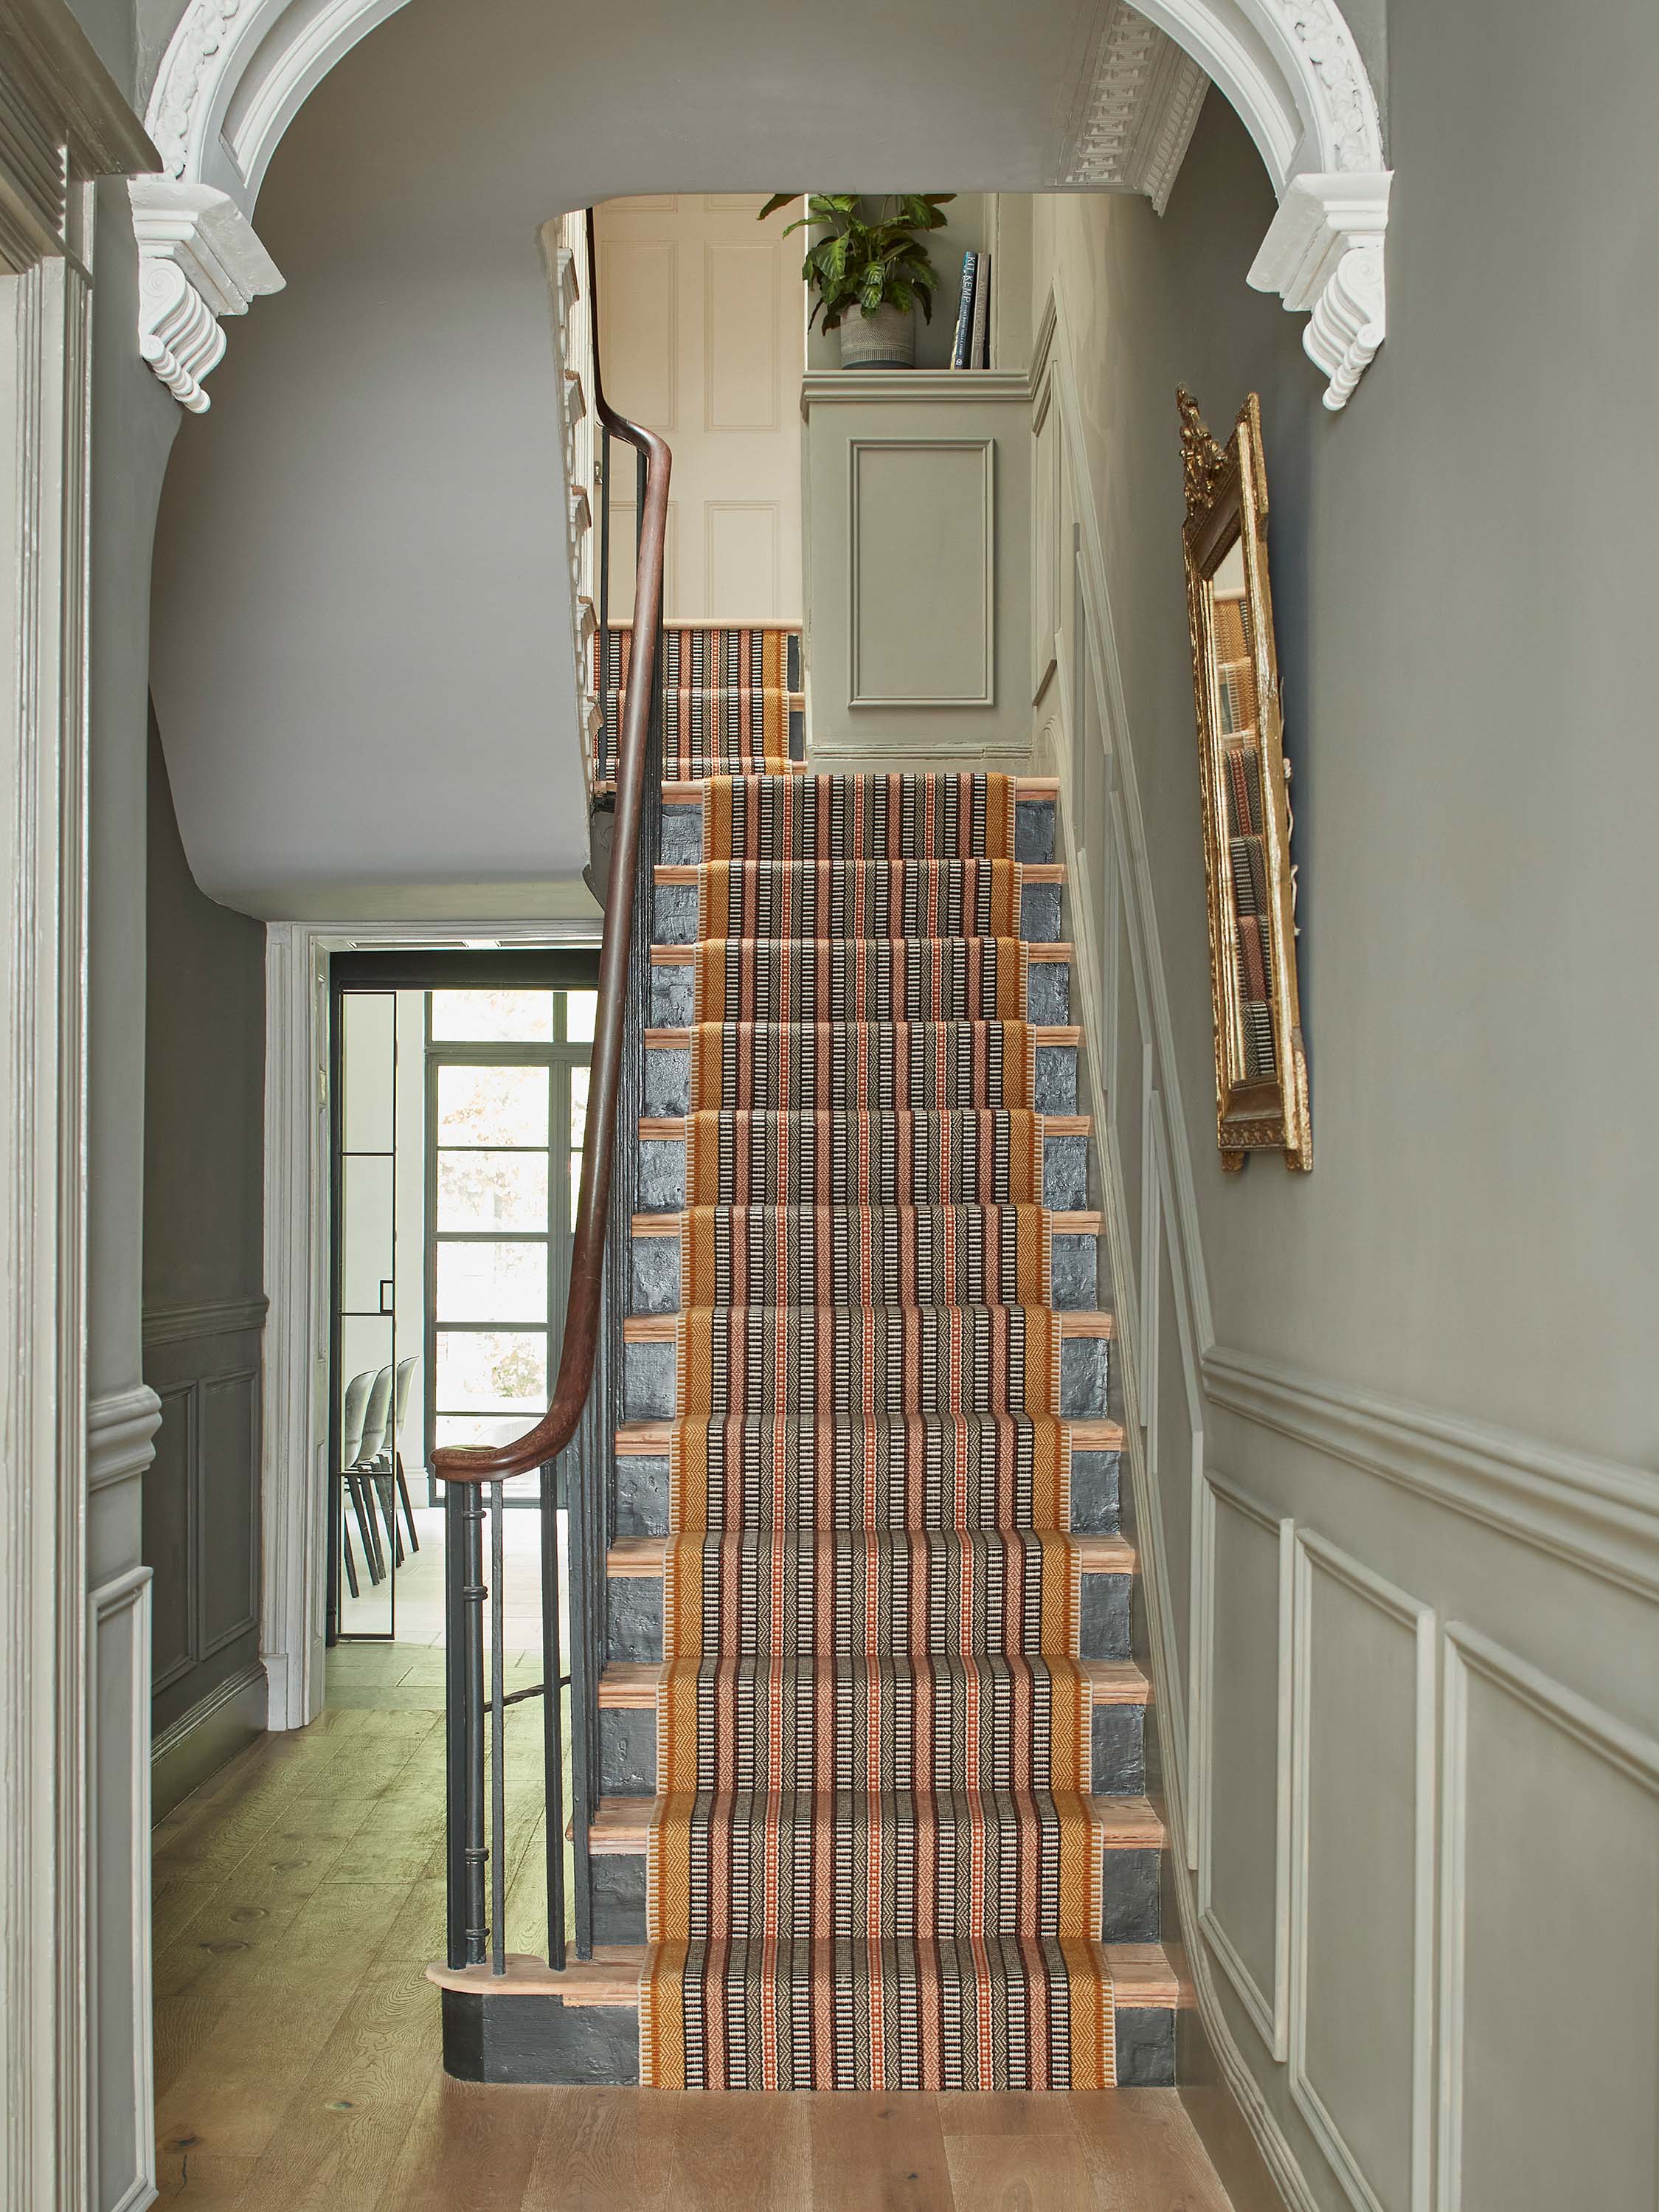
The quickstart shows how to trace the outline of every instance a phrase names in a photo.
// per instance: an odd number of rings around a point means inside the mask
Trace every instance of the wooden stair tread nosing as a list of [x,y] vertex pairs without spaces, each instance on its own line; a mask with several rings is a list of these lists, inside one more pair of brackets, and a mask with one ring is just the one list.
[[[638,1126],[640,1139],[685,1142],[689,1116],[675,1115],[672,1116],[641,1116]],[[1042,1121],[1044,1136],[1092,1136],[1092,1116],[1083,1115],[1056,1115],[1042,1113],[1036,1116]],[[998,1110],[967,1109],[962,1111]]]
[[[1098,1211],[1075,1211],[1053,1210],[1050,1213],[1051,1228],[1054,1234],[1102,1235],[1103,1217]],[[653,1213],[635,1213],[631,1221],[631,1233],[636,1237],[678,1237],[681,1232],[683,1211]]]
[[[599,1676],[597,1703],[604,1710],[654,1710],[664,1668],[661,1662],[622,1662],[608,1661]],[[1150,1699],[1150,1684],[1133,1661],[1081,1659],[1077,1662],[1089,1686],[1093,1705],[1146,1705]]]
[[[1017,801],[1036,802],[1058,800],[1059,778],[1043,776],[1018,776],[1012,779]],[[665,780],[662,787],[665,804],[701,804],[707,780]],[[806,764],[793,763],[797,770]],[[732,779],[738,781],[745,780],[741,776]]]
[[[672,1343],[677,1342],[681,1310],[665,1313],[625,1316],[623,1326],[625,1343]],[[1058,1310],[1059,1333],[1062,1340],[1112,1340],[1115,1335],[1115,1316],[1111,1312],[1064,1310]]]
[[[615,1453],[621,1457],[660,1456],[669,1449],[675,1425],[672,1420],[627,1422],[619,1425],[615,1433]],[[1115,1451],[1123,1449],[1124,1431],[1120,1423],[1103,1419],[1078,1419],[1059,1416],[1069,1431],[1073,1449]]]
[[[702,863],[655,863],[653,868],[653,881],[659,885],[695,884],[699,881]],[[1065,864],[1055,862],[1011,862],[1021,869],[1021,881],[1026,884],[1054,884],[1065,882]],[[897,866],[926,866],[926,860],[919,858],[911,863],[899,862]],[[782,866],[797,865],[792,862],[773,862],[759,864]],[[830,861],[823,864],[832,866],[860,864]]]
[[[1109,1850],[1162,1849],[1167,1838],[1164,1825],[1150,1800],[1144,1796],[1097,1797],[1092,1798],[1096,1823]],[[589,1850],[596,1855],[619,1856],[638,1855],[645,1850],[654,1800],[644,1798],[602,1798],[589,1829]],[[574,1817],[566,1826],[567,1841],[574,1838]]]
[[[653,965],[672,966],[693,965],[701,944],[727,942],[718,938],[688,944],[652,945],[651,959]],[[1072,963],[1074,947],[1069,940],[1038,943],[1015,940],[1024,944],[1028,957],[1034,963],[1062,964]],[[972,939],[959,940],[932,940],[923,939],[915,942],[948,941],[975,942]],[[901,942],[905,940],[878,939],[875,942]],[[854,942],[857,940],[823,940],[830,942]],[[781,941],[814,942],[809,939]]]
[[[606,1576],[617,1579],[661,1579],[664,1573],[665,1547],[669,1539],[663,1535],[617,1537],[613,1539],[606,1556]],[[1136,1569],[1134,1547],[1118,1532],[1069,1532],[1071,1542],[1079,1556],[1084,1574],[1133,1574]]]
[[[693,1030],[685,1027],[647,1028],[642,1036],[646,1049],[690,1049]],[[1080,1025],[1030,1025],[1037,1046],[1076,1048],[1080,1044],[1082,1034]],[[858,1027],[857,1024],[813,1024],[817,1027]],[[703,1026],[723,1029],[730,1025],[723,1022],[708,1024]],[[897,1024],[866,1024],[869,1027],[897,1027]],[[921,1028],[928,1024],[918,1022],[909,1025]],[[757,1027],[781,1026],[776,1024],[757,1024]]]
[[[592,1960],[574,1960],[558,1972],[532,1954],[508,1953],[507,1974],[496,1978],[488,1964],[456,1970],[437,1960],[426,1967],[426,1978],[444,1989],[500,1996],[553,1996],[569,2006],[636,2007],[646,1954],[644,1945],[595,1945]],[[1191,2002],[1191,1998],[1160,1944],[1105,1944],[1101,1947],[1112,1978],[1115,2008],[1167,2009]]]

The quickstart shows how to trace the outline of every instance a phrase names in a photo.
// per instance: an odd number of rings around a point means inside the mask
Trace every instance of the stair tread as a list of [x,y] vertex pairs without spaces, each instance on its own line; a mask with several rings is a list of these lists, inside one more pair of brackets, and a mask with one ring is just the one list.
[[[598,1703],[602,1708],[612,1710],[653,1710],[665,1668],[662,1662],[609,1662],[603,1669],[598,1686]],[[1082,1659],[1074,1661],[1089,1686],[1094,1705],[1145,1705],[1149,1699],[1151,1685],[1133,1661]]]
[[[1061,1310],[1057,1316],[1061,1339],[1110,1340],[1115,1336],[1115,1316],[1109,1311],[1067,1310]],[[669,1313],[627,1316],[623,1323],[626,1343],[676,1342],[681,1310]],[[987,1310],[990,1309],[965,1307],[955,1309],[942,1305],[928,1308],[895,1307],[888,1309],[851,1307],[841,1309],[847,1311]],[[778,1310],[820,1311],[825,1309],[812,1307]]]
[[[1097,1211],[1049,1210],[1052,1231],[1057,1234],[1081,1234],[1099,1236],[1103,1231],[1103,1215]],[[678,1235],[687,1208],[657,1213],[636,1213],[632,1217],[631,1233],[638,1237]],[[889,1208],[847,1207],[820,1210],[856,1212],[906,1211],[902,1206]],[[953,1211],[971,1209],[929,1206],[926,1211]]]
[[[696,884],[703,866],[726,863],[658,863],[653,866],[653,880],[659,884]],[[1021,871],[1021,880],[1027,884],[1062,884],[1066,872],[1062,863],[1009,861],[997,864],[1018,866]],[[925,867],[931,864],[927,859],[918,858],[908,861],[888,862],[795,861],[732,862],[732,866],[752,865],[781,869],[798,866],[884,866]],[[975,856],[985,860],[994,856]]]
[[[676,1423],[672,1420],[626,1422],[617,1427],[614,1449],[619,1456],[658,1455],[669,1450]],[[1060,1419],[1069,1432],[1073,1450],[1121,1450],[1124,1443],[1124,1431],[1121,1425],[1109,1419],[1043,1416],[1035,1418]]]
[[[650,951],[653,964],[673,966],[694,965],[700,945],[710,943],[724,943],[729,940],[717,939],[677,944],[653,944]],[[1011,941],[1022,944],[1030,960],[1039,964],[1070,964],[1074,954],[1071,941],[1031,942],[1016,939]],[[765,940],[781,950],[786,945],[802,943],[825,944],[839,948],[859,943],[884,945],[908,940],[886,939],[791,939]],[[996,943],[1000,940],[974,937],[912,939],[908,942],[963,944]]]
[[[879,1022],[868,1024],[821,1022],[802,1024],[762,1022],[734,1024],[721,1020],[700,1025],[723,1030],[732,1026],[753,1029],[782,1029],[808,1027],[823,1030],[863,1027],[890,1029],[900,1028],[1014,1026],[993,1017],[992,1020],[947,1018],[937,1024],[928,1021]],[[693,1033],[690,1027],[647,1028],[643,1033],[646,1049],[690,1049]],[[1083,1035],[1079,1026],[1027,1024],[1039,1046],[1078,1047]]]
[[[1095,1796],[1091,1800],[1095,1821],[1109,1849],[1161,1849],[1165,1838],[1165,1826],[1149,1799],[1144,1796],[1113,1797]],[[589,1830],[589,1849],[597,1855],[629,1856],[644,1852],[655,1800],[616,1797],[601,1799]],[[567,1838],[574,1833],[573,1823],[567,1823]]]
[[[1042,802],[1057,800],[1059,787],[1058,777],[1022,776],[1013,778],[1016,800]],[[701,802],[709,779],[666,781],[662,785],[665,804],[690,804]],[[764,778],[746,776],[732,778],[735,782],[759,781]],[[769,627],[766,625],[747,625],[747,627]]]
[[[690,1116],[678,1115],[671,1116],[641,1116],[637,1126],[640,1138],[685,1142]],[[1036,1113],[1033,1117],[1042,1121],[1043,1136],[1092,1136],[1093,1126],[1091,1115]],[[898,1109],[888,1109],[861,1116],[849,1109],[811,1109],[816,1119],[821,1112],[836,1119],[897,1119]],[[922,1120],[938,1118],[939,1109],[904,1109],[915,1117]],[[945,1109],[963,1113],[1013,1111],[1024,1109]],[[710,1109],[711,1112],[755,1110]]]
[[[505,1995],[553,1995],[569,2005],[636,2007],[647,1949],[642,1945],[596,1946],[591,1960],[574,1960],[559,1972],[550,1968],[544,1960],[522,1954],[508,1954],[507,1976],[494,1977],[488,1964],[457,1970],[436,1961],[427,1968],[427,1978],[442,1987]],[[1121,2008],[1166,2008],[1191,2002],[1161,1944],[1108,1944],[1099,1946],[1112,1976],[1115,2005]]]
[[[606,1556],[607,1576],[620,1579],[661,1579],[668,1537],[650,1535],[614,1538]],[[1133,1545],[1118,1533],[1062,1532],[1068,1534],[1085,1574],[1127,1574],[1135,1572],[1136,1559]],[[817,1531],[819,1536],[857,1534],[902,1535],[916,1532],[902,1530],[858,1532]]]

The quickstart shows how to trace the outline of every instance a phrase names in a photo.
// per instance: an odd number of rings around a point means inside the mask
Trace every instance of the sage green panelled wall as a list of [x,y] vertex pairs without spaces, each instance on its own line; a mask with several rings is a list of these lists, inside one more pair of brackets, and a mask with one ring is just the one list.
[[[1631,282],[1659,215],[1659,189],[1628,163],[1659,69],[1659,17],[1622,1],[1589,19],[1396,0],[1387,21],[1395,202],[1389,244],[1390,339],[1343,415],[1328,415],[1295,318],[1243,283],[1273,200],[1243,126],[1212,93],[1164,218],[1131,199],[1057,195],[1031,203],[1034,328],[1054,295],[1059,322],[1034,384],[1034,766],[1062,773],[1091,1092],[1114,1237],[1133,1484],[1182,1926],[1206,2009],[1186,2078],[1202,2118],[1208,2067],[1231,2085],[1288,2202],[1401,2212],[1543,2212],[1565,2202],[1650,2205],[1659,2175],[1653,2104],[1659,2021],[1659,1522],[1656,1164],[1647,1126],[1659,1081],[1650,969],[1659,902],[1650,850],[1659,777],[1640,695],[1645,565],[1620,379],[1659,341],[1652,300]],[[1293,1179],[1269,1155],[1224,1178],[1215,1155],[1208,969],[1174,385],[1189,384],[1222,435],[1248,390],[1261,393],[1271,489],[1273,569],[1300,869],[1301,975],[1313,1080],[1314,1173]],[[1600,87],[1600,110],[1562,106],[1565,84]],[[1240,2205],[1256,2203],[1247,2173],[1223,2157]]]

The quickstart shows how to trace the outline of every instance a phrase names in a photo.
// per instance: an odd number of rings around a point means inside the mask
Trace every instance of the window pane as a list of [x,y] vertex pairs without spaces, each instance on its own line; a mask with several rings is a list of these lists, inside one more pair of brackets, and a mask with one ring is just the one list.
[[569,1161],[571,1217],[574,1223],[579,1204],[582,1161],[582,1154],[579,1152],[571,1153]]
[[441,1231],[536,1231],[548,1229],[549,1178],[546,1156],[477,1151],[440,1152],[437,1165],[436,1228]]
[[591,1042],[594,1037],[597,1001],[597,991],[571,991],[566,994],[566,1036],[571,1042]]
[[436,1405],[450,1411],[507,1408],[540,1413],[548,1403],[545,1331],[440,1331],[437,1334]]
[[438,1415],[434,1423],[437,1446],[489,1446],[513,1443],[534,1424],[520,1413],[503,1416],[474,1415]]
[[591,1071],[586,1067],[574,1067],[571,1071],[571,1126],[570,1140],[574,1148],[580,1149],[584,1139]]
[[440,1243],[437,1250],[437,1317],[440,1322],[544,1322],[547,1316],[547,1247],[545,1243]]
[[487,1041],[550,1042],[553,1034],[553,993],[544,990],[434,990],[432,994],[432,1035],[434,1041]]
[[441,1066],[438,1073],[438,1138],[442,1145],[545,1146],[549,1131],[549,1076],[545,1067]]

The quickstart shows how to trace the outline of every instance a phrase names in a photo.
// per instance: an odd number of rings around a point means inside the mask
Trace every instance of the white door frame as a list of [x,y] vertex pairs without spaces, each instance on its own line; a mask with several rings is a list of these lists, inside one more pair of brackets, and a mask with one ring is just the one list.
[[[9,0],[0,20],[0,71],[9,96],[0,113],[0,625],[5,703],[0,719],[6,801],[0,820],[5,963],[0,995],[7,1168],[0,1213],[0,1772],[7,1800],[0,1829],[0,1923],[6,1930],[3,2002],[0,2002],[0,2201],[82,2212],[119,2186],[124,2204],[151,2200],[148,2172],[125,2181],[97,2176],[90,2134],[94,2104],[88,1682],[91,1637],[114,1600],[87,1591],[88,1437],[86,1273],[88,464],[91,424],[93,178],[149,169],[155,157],[137,121],[62,0]],[[131,1591],[142,1650],[143,1578]]]
[[261,1652],[269,1686],[268,1725],[272,1730],[303,1727],[323,1709],[331,1335],[331,1230],[329,957],[333,951],[392,946],[453,951],[487,945],[507,949],[598,944],[600,922],[554,918],[534,922],[273,923],[267,927],[264,1159],[264,1285],[270,1305],[264,1340]]

